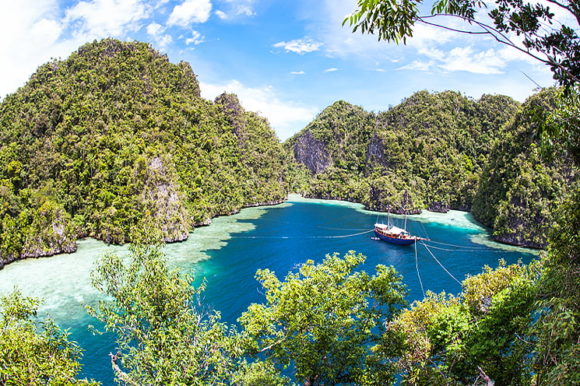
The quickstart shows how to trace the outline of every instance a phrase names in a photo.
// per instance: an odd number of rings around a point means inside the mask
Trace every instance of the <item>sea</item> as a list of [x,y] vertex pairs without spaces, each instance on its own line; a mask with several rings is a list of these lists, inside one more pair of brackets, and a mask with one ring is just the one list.
[[[244,209],[234,215],[214,218],[211,225],[194,229],[187,241],[165,245],[164,251],[171,266],[195,277],[195,285],[205,280],[207,287],[202,296],[203,307],[207,310],[218,310],[225,322],[234,323],[250,304],[265,302],[264,293],[255,278],[256,270],[266,268],[274,271],[281,280],[307,260],[322,261],[327,254],[355,251],[368,257],[360,268],[373,274],[378,264],[393,266],[402,276],[408,290],[407,301],[421,300],[425,291],[456,293],[461,291],[460,281],[468,276],[480,273],[484,266],[496,267],[500,258],[509,264],[518,262],[529,263],[537,254],[532,250],[508,246],[490,241],[488,231],[475,221],[468,212],[452,211],[444,214],[428,212],[413,216],[391,216],[365,210],[362,205],[347,202],[309,199],[290,194],[288,201],[279,205]],[[99,322],[87,315],[86,306],[95,304],[100,295],[91,285],[90,276],[97,260],[105,254],[112,253],[128,256],[128,246],[111,246],[91,238],[78,241],[78,250],[74,253],[38,259],[30,259],[12,263],[0,271],[0,296],[5,295],[17,287],[26,295],[41,299],[40,316],[52,318],[61,327],[69,331],[71,339],[77,342],[83,350],[81,376],[101,382],[105,385],[115,384],[108,354],[116,352],[114,337],[110,334],[95,334],[91,326],[99,327]],[[376,222],[390,222],[415,234],[430,240],[411,246],[399,246],[372,239],[372,229]]]

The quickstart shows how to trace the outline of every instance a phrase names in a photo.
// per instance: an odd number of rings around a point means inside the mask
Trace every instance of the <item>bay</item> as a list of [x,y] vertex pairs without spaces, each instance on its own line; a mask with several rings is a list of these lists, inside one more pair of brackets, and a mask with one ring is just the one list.
[[[422,284],[425,291],[458,293],[462,287],[455,281],[480,272],[484,265],[497,266],[500,257],[512,264],[520,260],[527,264],[533,257],[531,251],[490,242],[485,229],[478,225],[467,213],[454,211],[444,214],[426,212],[419,216],[409,216],[407,228],[410,232],[431,239],[429,250],[419,243],[416,256],[414,247],[402,247],[370,239],[373,224],[384,219],[383,215],[363,210],[361,205],[335,201],[311,200],[292,195],[288,202],[277,206],[245,209],[233,216],[216,218],[210,226],[196,229],[185,242],[167,245],[165,250],[171,265],[195,276],[197,282],[207,280],[207,288],[203,295],[204,308],[220,310],[224,322],[234,323],[251,302],[262,302],[264,298],[260,285],[254,278],[256,270],[266,268],[275,271],[280,278],[308,259],[321,262],[326,254],[336,252],[342,255],[351,250],[362,253],[368,257],[362,268],[372,273],[376,264],[393,265],[402,276],[409,291],[408,301],[423,298]],[[82,376],[113,385],[113,377],[107,353],[116,351],[112,335],[94,335],[87,329],[89,324],[99,324],[85,313],[84,304],[93,304],[98,296],[90,284],[90,272],[97,258],[105,253],[127,254],[127,247],[109,246],[95,240],[82,240],[76,253],[13,263],[0,272],[0,295],[6,294],[16,285],[27,295],[43,298],[41,314],[53,317],[59,325],[70,330],[71,336],[84,350]],[[403,225],[403,218],[395,216],[396,225]]]

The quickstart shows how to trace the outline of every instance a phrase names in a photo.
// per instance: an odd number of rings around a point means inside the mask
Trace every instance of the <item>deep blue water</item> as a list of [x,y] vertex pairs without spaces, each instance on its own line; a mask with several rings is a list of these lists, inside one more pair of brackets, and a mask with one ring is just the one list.
[[[290,206],[270,209],[260,219],[243,221],[250,221],[256,226],[255,230],[234,234],[225,247],[209,252],[212,258],[196,264],[180,264],[181,268],[195,274],[197,280],[207,279],[207,289],[204,295],[205,305],[221,312],[224,321],[234,323],[251,302],[262,302],[264,298],[259,284],[254,277],[256,270],[267,267],[282,277],[308,258],[320,262],[327,253],[338,252],[342,255],[350,249],[368,256],[363,268],[372,273],[377,264],[393,265],[402,276],[409,291],[408,301],[423,298],[416,271],[414,247],[395,246],[384,242],[370,240],[371,233],[339,238],[335,237],[354,234],[371,229],[376,220],[376,215],[366,214],[349,207],[317,203],[297,202]],[[485,247],[470,241],[470,236],[481,231],[433,223],[421,223],[409,220],[407,228],[412,233],[430,237],[433,241],[440,241],[465,247],[459,249],[443,246],[454,251],[431,249],[444,266],[460,281],[468,274],[478,274],[484,265],[496,266],[499,258],[503,258],[510,264],[522,260],[529,263],[533,255]],[[112,374],[107,354],[115,349],[111,336],[92,336],[84,326],[90,322],[87,317],[83,323],[70,324],[72,336],[85,350],[83,375],[112,385]],[[418,264],[425,289],[437,292],[443,291],[457,293],[461,286],[450,277],[422,246],[418,246]]]

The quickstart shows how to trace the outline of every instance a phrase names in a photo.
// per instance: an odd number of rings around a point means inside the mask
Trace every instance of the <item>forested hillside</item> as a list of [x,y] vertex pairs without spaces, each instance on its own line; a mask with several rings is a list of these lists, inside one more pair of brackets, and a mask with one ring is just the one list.
[[114,244],[134,240],[133,230],[146,228],[165,241],[185,240],[195,225],[207,223],[213,216],[235,212],[245,206],[282,201],[288,189],[314,197],[359,201],[371,209],[401,213],[417,213],[423,209],[446,211],[450,209],[472,210],[477,219],[493,228],[497,241],[543,248],[553,219],[552,212],[574,179],[576,171],[564,150],[549,157],[540,151],[536,121],[544,119],[554,104],[554,90],[542,92],[521,106],[509,97],[485,95],[477,101],[451,91],[438,93],[418,92],[386,111],[375,114],[341,100],[328,107],[317,118],[284,145],[296,162],[287,170],[288,157],[266,120],[253,113],[244,111],[235,95],[223,94],[213,102],[202,99],[196,77],[188,63],[173,64],[147,44],[109,39],[85,45],[64,61],[54,60],[40,67],[25,86],[3,100],[0,111],[0,265],[19,258],[44,256],[75,250],[77,237],[91,236]]
[[400,213],[418,213],[423,209],[443,212],[450,209],[473,210],[475,217],[494,229],[493,236],[499,241],[539,248],[545,247],[548,231],[553,219],[551,213],[566,191],[566,185],[574,179],[573,163],[564,150],[552,157],[539,154],[539,129],[532,124],[541,112],[544,120],[553,107],[554,90],[549,90],[531,98],[522,106],[507,96],[484,95],[477,101],[451,91],[436,93],[419,91],[395,107],[375,115],[342,101],[329,106],[310,124],[285,144],[298,163],[304,165],[310,173],[294,173],[294,177],[303,179],[292,183],[310,197],[340,199],[361,202],[370,209]]
[[556,94],[553,90],[546,90],[529,98],[508,126],[500,142],[496,144],[484,169],[473,207],[473,214],[478,220],[494,229],[494,237],[499,241],[519,245],[523,244],[538,248],[545,248],[547,244],[546,236],[555,223],[555,211],[569,192],[573,191],[572,185],[576,179],[577,169],[573,167],[573,160],[563,143],[558,143],[550,148],[548,153],[542,148],[538,136],[541,131],[538,122],[546,122],[550,111],[554,110]]
[[82,46],[65,61],[55,60],[40,67],[26,85],[4,99],[0,107],[0,265],[18,258],[44,256],[74,250],[76,238],[90,236],[113,243],[122,243],[133,239],[132,230],[146,226],[166,241],[184,240],[195,225],[208,222],[213,216],[231,213],[244,206],[281,200],[285,197],[283,149],[268,123],[256,114],[244,111],[235,95],[221,95],[214,103],[201,99],[198,81],[188,63],[173,64],[147,44],[107,39]]

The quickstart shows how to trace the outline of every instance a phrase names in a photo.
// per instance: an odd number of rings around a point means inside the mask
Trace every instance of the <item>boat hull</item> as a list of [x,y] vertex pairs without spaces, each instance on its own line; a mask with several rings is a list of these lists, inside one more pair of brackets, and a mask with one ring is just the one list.
[[406,238],[404,239],[400,238],[390,237],[378,232],[375,230],[374,232],[377,237],[383,241],[398,245],[410,245],[416,242],[416,239],[412,238]]

